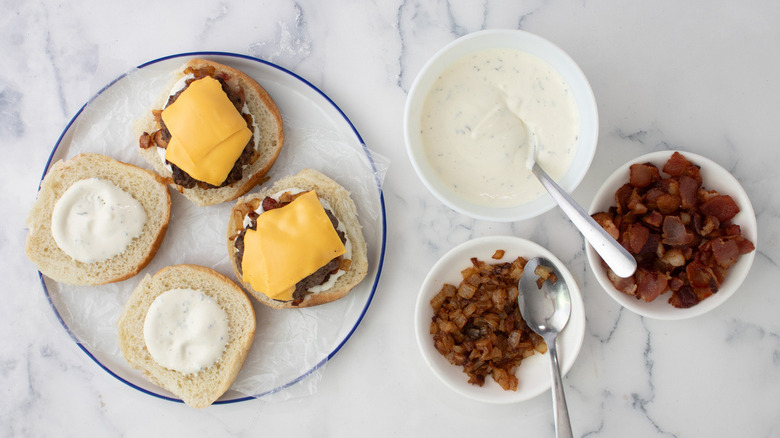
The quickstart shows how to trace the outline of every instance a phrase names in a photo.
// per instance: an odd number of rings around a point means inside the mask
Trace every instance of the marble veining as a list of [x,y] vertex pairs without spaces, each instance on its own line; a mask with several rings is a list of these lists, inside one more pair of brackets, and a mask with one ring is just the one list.
[[[620,5],[576,0],[516,2],[465,2],[409,0],[359,2],[310,0],[263,2],[228,0],[184,8],[180,4],[139,0],[129,4],[10,0],[0,4],[0,43],[6,68],[0,70],[0,137],[6,157],[0,161],[0,204],[5,226],[0,228],[0,347],[0,437],[75,436],[284,436],[299,437],[418,436],[554,436],[549,392],[517,405],[485,405],[462,398],[440,383],[422,362],[412,328],[416,293],[429,268],[454,245],[485,235],[515,235],[542,244],[567,264],[582,290],[586,312],[586,335],[578,359],[564,380],[575,437],[780,437],[780,296],[775,292],[780,281],[780,202],[776,192],[779,185],[780,139],[777,135],[780,58],[774,56],[780,48],[780,3],[691,0],[630,1]],[[326,93],[351,120],[369,148],[389,160],[383,189],[387,213],[387,251],[378,290],[361,325],[336,356],[311,381],[278,396],[197,410],[138,392],[111,376],[83,353],[60,325],[43,294],[35,267],[23,255],[26,215],[32,205],[46,160],[65,126],[83,104],[111,80],[145,62],[175,53],[212,50],[240,53],[273,62],[303,77]],[[640,317],[619,306],[599,286],[588,265],[581,236],[557,208],[533,219],[507,224],[472,220],[447,208],[425,189],[405,155],[402,117],[406,96],[418,71],[437,50],[458,37],[488,27],[522,29],[552,40],[577,61],[593,87],[600,115],[599,145],[590,170],[572,196],[586,207],[604,179],[625,161],[652,151],[680,149],[706,156],[732,172],[748,193],[758,220],[757,254],[749,276],[737,294],[708,314],[686,321],[661,321]]]

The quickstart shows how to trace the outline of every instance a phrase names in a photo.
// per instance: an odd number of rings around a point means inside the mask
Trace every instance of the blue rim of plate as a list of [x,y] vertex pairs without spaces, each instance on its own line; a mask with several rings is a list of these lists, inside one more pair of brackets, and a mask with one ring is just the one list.
[[[164,61],[175,58],[199,56],[222,56],[239,58],[260,63],[278,70],[296,79],[313,90],[327,101],[344,119],[360,143],[374,171],[376,185],[379,192],[379,200],[381,209],[382,229],[382,237],[380,253],[377,268],[377,273],[368,298],[355,324],[337,346],[325,357],[309,370],[292,380],[275,388],[262,393],[228,400],[217,400],[212,404],[228,404],[260,398],[283,390],[305,379],[324,365],[345,345],[362,321],[374,297],[382,271],[386,245],[386,215],[384,198],[379,179],[376,175],[376,166],[373,158],[363,139],[349,118],[333,100],[318,88],[304,78],[289,70],[270,62],[250,56],[228,52],[214,51],[196,51],[170,55],[152,60],[142,64],[136,68],[140,69]],[[47,299],[58,320],[71,338],[82,351],[108,374],[127,385],[143,393],[159,398],[180,403],[184,403],[180,399],[160,394],[146,389],[132,383],[117,374],[105,365],[85,346],[74,335],[63,319],[53,301],[45,282],[43,274],[39,273],[39,278]],[[50,167],[55,154],[59,148],[64,137],[86,107],[100,95],[129,73],[124,73],[106,85],[87,101],[70,120],[60,135],[48,159],[38,189]]]

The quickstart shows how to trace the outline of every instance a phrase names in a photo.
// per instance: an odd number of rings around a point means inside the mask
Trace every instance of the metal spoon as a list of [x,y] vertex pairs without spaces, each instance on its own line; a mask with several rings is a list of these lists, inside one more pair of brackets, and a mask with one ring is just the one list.
[[634,257],[619,243],[611,236],[572,198],[541,168],[536,160],[536,154],[537,146],[535,133],[531,132],[529,141],[530,149],[526,165],[539,180],[564,212],[585,238],[593,247],[616,275],[625,278],[633,275],[637,267],[637,263]]
[[[548,349],[552,367],[552,395],[556,436],[565,438],[572,437],[572,431],[562,381],[558,358],[556,341],[558,335],[565,327],[569,319],[571,311],[571,301],[568,287],[563,277],[552,262],[542,257],[530,259],[526,265],[518,286],[519,293],[518,300],[519,308],[522,316],[529,328],[544,338]],[[551,269],[557,278],[553,285],[548,279],[540,288],[536,282],[538,275],[534,274],[535,269],[540,265]]]

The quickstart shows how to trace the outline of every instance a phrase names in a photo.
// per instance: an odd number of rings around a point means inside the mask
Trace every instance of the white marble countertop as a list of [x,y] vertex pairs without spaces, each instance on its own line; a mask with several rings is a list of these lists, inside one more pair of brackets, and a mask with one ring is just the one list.
[[[313,1],[244,2],[229,0],[189,7],[143,0],[130,3],[41,1],[3,1],[0,40],[5,66],[0,72],[0,139],[7,157],[0,162],[0,203],[5,222],[0,233],[0,388],[0,436],[318,436],[554,436],[549,392],[517,405],[486,405],[464,399],[441,384],[424,365],[413,335],[413,310],[418,287],[431,265],[455,244],[483,235],[512,234],[544,245],[566,263],[582,287],[588,324],[581,353],[564,381],[575,437],[780,437],[780,271],[778,186],[780,98],[780,4],[769,1],[544,2]],[[391,160],[384,184],[388,242],[382,276],[372,305],[351,339],[325,367],[314,394],[275,399],[260,399],[197,410],[138,392],[108,374],[81,351],[54,317],[43,296],[36,269],[24,256],[25,222],[47,159],[63,128],[84,103],[107,83],[134,66],[169,54],[203,50],[234,52],[271,61],[302,76],[328,94],[350,118],[370,149]],[[581,237],[558,209],[531,220],[507,224],[471,220],[450,210],[426,191],[406,157],[402,132],[402,114],[407,93],[418,70],[437,49],[461,35],[486,28],[518,28],[546,37],[569,53],[586,73],[597,99],[601,124],[598,150],[589,172],[573,196],[587,206],[602,180],[624,161],[651,151],[677,149],[705,155],[730,170],[749,193],[758,218],[757,254],[749,277],[731,300],[704,316],[673,322],[646,319],[622,309],[600,289],[588,267]]]

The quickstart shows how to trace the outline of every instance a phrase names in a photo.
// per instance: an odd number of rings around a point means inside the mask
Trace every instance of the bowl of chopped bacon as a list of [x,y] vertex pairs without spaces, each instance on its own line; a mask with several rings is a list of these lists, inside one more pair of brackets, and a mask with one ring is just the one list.
[[609,177],[597,193],[590,208],[590,215],[626,248],[637,259],[638,269],[632,277],[622,278],[610,271],[592,247],[588,246],[586,250],[592,271],[606,292],[620,304],[638,314],[657,319],[682,319],[701,315],[721,305],[738,290],[750,270],[755,254],[757,227],[755,214],[747,194],[733,175],[712,160],[689,152],[663,151],[644,155],[622,166]]

